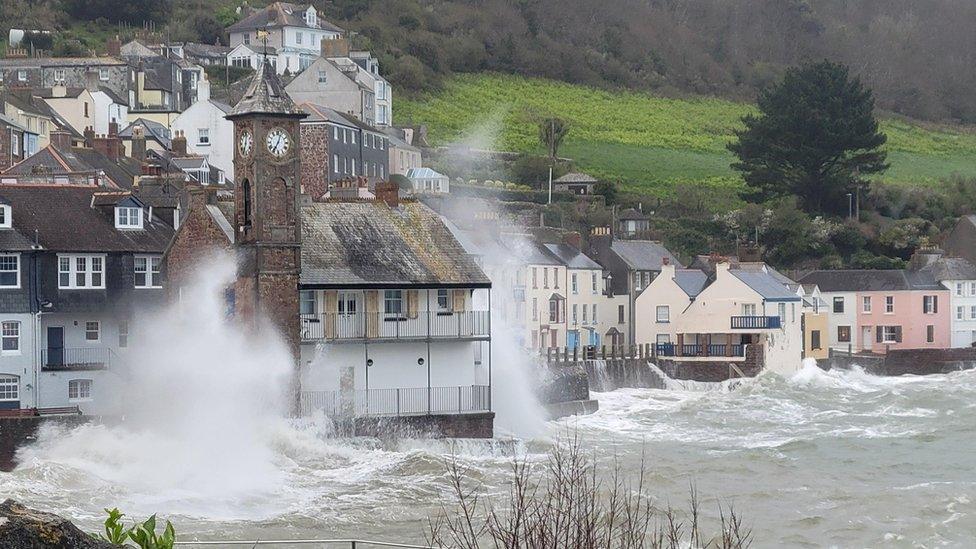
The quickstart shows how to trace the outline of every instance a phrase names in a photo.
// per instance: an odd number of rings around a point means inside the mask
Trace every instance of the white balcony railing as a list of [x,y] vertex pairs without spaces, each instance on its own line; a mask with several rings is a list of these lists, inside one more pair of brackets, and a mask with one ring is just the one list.
[[419,312],[411,316],[407,314],[372,313],[356,313],[352,314],[330,313],[311,315],[301,315],[301,333],[303,341],[328,340],[394,340],[486,338],[490,336],[490,313],[486,311],[466,311],[462,312]]

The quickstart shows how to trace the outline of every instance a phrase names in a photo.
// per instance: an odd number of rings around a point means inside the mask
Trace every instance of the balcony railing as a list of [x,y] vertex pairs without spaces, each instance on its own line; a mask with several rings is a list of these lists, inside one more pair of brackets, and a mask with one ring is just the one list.
[[339,341],[344,340],[394,340],[487,338],[490,334],[490,313],[486,311],[467,311],[463,312],[420,312],[411,317],[406,314],[372,313],[356,313],[352,314],[330,313],[314,315],[301,315],[302,339],[306,341],[321,340]]
[[731,329],[778,329],[782,326],[779,316],[731,316]]
[[51,371],[62,370],[89,370],[110,368],[116,355],[111,349],[105,348],[48,348],[42,350],[43,369]]
[[690,344],[684,344],[680,346],[672,343],[666,344],[657,344],[655,348],[657,356],[668,357],[719,357],[736,358],[744,356],[744,346],[741,344],[712,344],[708,345]]
[[303,415],[309,415],[320,410],[330,417],[392,416],[474,413],[489,411],[491,406],[491,387],[482,385],[464,386],[376,389],[349,391],[305,391],[301,393],[301,411]]

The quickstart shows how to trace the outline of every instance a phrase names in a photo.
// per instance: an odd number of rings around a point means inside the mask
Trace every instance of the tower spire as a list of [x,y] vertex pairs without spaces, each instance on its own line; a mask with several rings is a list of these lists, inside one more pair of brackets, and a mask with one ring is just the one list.
[[266,58],[257,70],[242,98],[232,110],[225,117],[229,119],[248,114],[258,114],[291,115],[299,117],[308,116],[302,109],[298,108],[288,95],[280,79]]

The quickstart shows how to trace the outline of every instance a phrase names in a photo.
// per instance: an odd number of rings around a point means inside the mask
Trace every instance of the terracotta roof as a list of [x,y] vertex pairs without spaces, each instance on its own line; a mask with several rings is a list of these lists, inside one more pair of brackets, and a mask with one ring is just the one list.
[[322,287],[441,287],[445,286],[468,287],[490,287],[490,281],[441,220],[437,214],[420,202],[403,202],[396,209],[378,201],[312,203],[302,207],[302,264],[301,285]]
[[266,61],[260,66],[241,100],[226,117],[230,118],[250,114],[270,114],[287,115],[303,118],[308,115],[294,103],[286,92],[278,76]]
[[[72,252],[130,252],[163,253],[173,234],[173,229],[156,218],[146,222],[144,230],[119,230],[114,227],[114,209],[110,207],[92,207],[93,198],[105,190],[93,187],[63,186],[23,186],[9,185],[0,187],[0,194],[12,207],[14,212],[13,221],[14,229],[26,236],[37,234],[40,245],[46,250]],[[118,196],[112,196],[110,200],[116,200]]]

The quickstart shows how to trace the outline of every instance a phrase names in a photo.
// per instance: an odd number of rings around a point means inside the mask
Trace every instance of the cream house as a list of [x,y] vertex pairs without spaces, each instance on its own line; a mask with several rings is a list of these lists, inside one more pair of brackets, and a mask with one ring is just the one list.
[[746,361],[749,344],[761,350],[764,367],[782,374],[789,374],[800,369],[803,354],[802,301],[796,291],[790,289],[765,269],[732,269],[727,261],[716,264],[714,276],[699,275],[687,270],[676,270],[674,265],[664,264],[659,275],[636,298],[635,332],[638,344],[653,343],[657,355],[678,361],[733,363]]

